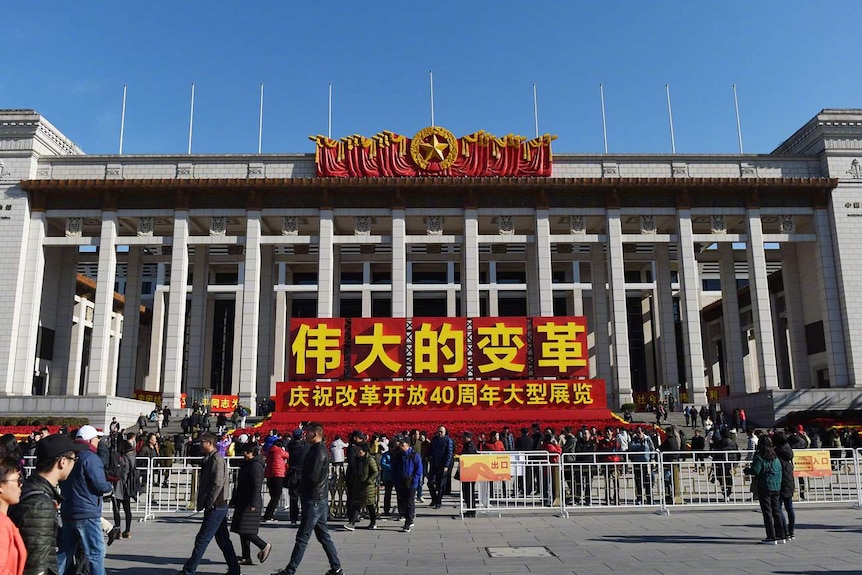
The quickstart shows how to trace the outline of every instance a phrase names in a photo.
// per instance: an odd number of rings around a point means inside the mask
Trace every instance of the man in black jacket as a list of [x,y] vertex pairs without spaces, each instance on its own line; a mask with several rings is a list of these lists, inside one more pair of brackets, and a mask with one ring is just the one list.
[[329,499],[329,453],[324,440],[323,426],[318,423],[310,423],[306,428],[306,441],[309,446],[308,451],[303,461],[299,487],[299,493],[301,500],[301,519],[290,561],[287,566],[272,575],[294,575],[302,560],[309,540],[313,531],[327,556],[330,568],[326,575],[344,575],[334,543],[330,536],[327,523]]
[[85,449],[85,445],[73,443],[68,435],[49,435],[37,443],[35,450],[36,458],[35,473],[30,476],[23,485],[20,501],[9,509],[9,516],[18,528],[28,552],[23,575],[59,574],[58,562],[56,553],[58,518],[57,508],[62,500],[58,486],[59,482],[66,480],[74,467],[78,452]]
[[302,439],[303,433],[302,429],[295,429],[292,433],[292,438],[288,444],[287,449],[289,456],[290,465],[285,481],[289,496],[289,518],[291,526],[297,526],[300,517],[299,502],[299,481],[301,477],[302,467],[302,463],[308,451],[308,444]]

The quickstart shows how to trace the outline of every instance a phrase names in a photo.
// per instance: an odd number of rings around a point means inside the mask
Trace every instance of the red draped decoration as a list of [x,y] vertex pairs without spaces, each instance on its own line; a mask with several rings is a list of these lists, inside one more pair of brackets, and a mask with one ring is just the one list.
[[[322,135],[310,137],[316,144],[317,175],[323,177],[415,177],[432,176],[455,177],[550,177],[552,165],[551,143],[557,137],[549,134],[531,140],[512,134],[498,138],[483,130],[457,139],[443,128],[431,127],[420,131],[413,139],[386,131],[377,134],[371,138],[355,135],[334,140]],[[418,148],[413,144],[416,138],[420,139]]]

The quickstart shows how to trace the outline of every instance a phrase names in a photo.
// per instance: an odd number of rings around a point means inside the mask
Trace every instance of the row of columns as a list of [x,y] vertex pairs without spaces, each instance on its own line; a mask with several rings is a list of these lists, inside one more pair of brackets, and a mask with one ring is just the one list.
[[[187,382],[183,380],[189,266],[189,213],[181,209],[175,213],[169,288],[155,290],[151,350],[148,388],[160,385],[166,403],[178,406],[181,392],[208,384],[201,380],[206,304],[206,250],[196,250],[193,284],[190,314],[190,352]],[[261,323],[261,308],[273,306],[268,292],[262,295],[260,286],[273,286],[271,250],[262,251],[261,212],[248,211],[244,262],[238,295],[237,362],[236,380],[241,401],[251,403],[284,374],[288,309],[286,293],[276,289],[273,312]],[[119,359],[119,386],[114,390],[112,374],[118,372],[110,336],[117,328],[111,316],[116,272],[117,212],[105,211],[102,220],[90,364],[85,393],[131,395],[138,370],[135,361],[138,344],[141,273],[143,264],[139,247],[130,249],[126,301],[128,310],[123,327],[124,353]],[[622,226],[620,209],[609,209],[606,216],[607,244],[595,242],[591,247],[596,376],[613,382],[617,401],[630,401],[632,388],[629,353]],[[704,401],[706,383],[700,324],[699,281],[690,209],[678,210],[680,302],[686,357],[685,379],[697,403]],[[777,388],[777,371],[760,212],[754,209],[747,212],[747,245],[758,361],[758,389]],[[820,260],[833,255],[827,212],[815,209],[821,283],[825,294],[823,309],[832,378],[837,382],[847,378],[837,281],[831,259],[825,264]],[[655,243],[660,344],[659,371],[667,384],[684,379],[677,374],[670,261],[666,243]],[[536,235],[528,259],[532,264],[530,312],[545,316],[553,315],[553,287],[551,275],[551,236],[548,210],[536,210]],[[724,330],[728,356],[726,377],[733,386],[745,381],[740,359],[742,352],[731,245],[724,243],[719,246],[724,303]],[[320,210],[317,305],[319,317],[332,317],[335,309],[336,247],[333,210]],[[464,315],[479,316],[479,248],[478,209],[464,210],[463,283]],[[406,268],[407,240],[404,209],[392,212],[392,317],[406,317]],[[33,286],[31,300],[24,297],[20,322],[27,323],[38,317],[38,301],[45,256],[26,267],[25,280]],[[44,215],[35,212],[32,216],[27,241],[39,246],[45,233]],[[29,382],[32,376],[21,372],[21,377],[7,378],[7,393],[26,392],[14,388],[12,382]],[[35,356],[35,336],[23,339],[19,352]],[[265,341],[275,357],[260,353],[262,333],[274,333],[274,342]],[[271,364],[274,372],[263,377],[258,370]]]

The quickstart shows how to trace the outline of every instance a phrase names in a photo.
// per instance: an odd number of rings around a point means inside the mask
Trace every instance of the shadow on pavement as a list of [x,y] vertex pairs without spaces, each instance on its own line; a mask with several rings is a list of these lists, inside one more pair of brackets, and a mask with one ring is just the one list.
[[614,542],[621,543],[644,543],[657,544],[661,543],[682,544],[700,543],[704,544],[737,545],[743,542],[753,543],[756,542],[749,537],[744,538],[736,537],[716,537],[700,535],[646,535],[638,536],[635,535],[631,536],[604,536],[599,539],[592,539],[592,541]]

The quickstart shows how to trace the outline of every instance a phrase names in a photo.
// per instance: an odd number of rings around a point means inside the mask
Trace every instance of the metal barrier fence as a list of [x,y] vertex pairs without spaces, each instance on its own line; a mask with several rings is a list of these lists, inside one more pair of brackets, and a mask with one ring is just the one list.
[[[548,459],[524,466],[519,461],[530,456],[525,453],[510,453],[512,478],[509,482],[477,483],[473,489],[461,488],[461,514],[488,513],[497,514],[522,509],[541,510],[558,513],[563,516],[584,509],[637,507],[653,508],[656,513],[667,514],[675,507],[760,505],[751,488],[752,477],[744,474],[744,469],[750,462],[753,452],[743,451],[715,451],[693,452],[654,452],[647,462],[637,453],[589,453],[563,454],[556,463]],[[851,503],[862,509],[862,450],[842,450],[831,450],[829,475],[798,478],[794,498],[802,505],[837,503]],[[531,468],[534,478],[539,476],[544,480],[533,485],[538,495],[529,500],[523,492],[513,488]],[[794,454],[811,455],[825,450],[797,450]]]
[[[659,514],[668,514],[672,508],[704,506],[719,507],[759,505],[751,490],[751,477],[742,473],[754,453],[745,451],[654,452],[650,461],[639,460],[637,453],[584,453],[556,455],[543,451],[509,452],[511,477],[508,481],[465,483],[453,482],[452,491],[460,493],[460,515],[548,512],[566,516],[573,512],[603,508],[633,508],[650,509]],[[141,491],[131,508],[141,522],[168,514],[195,511],[200,458],[165,457],[137,460],[141,483]],[[796,450],[795,454],[811,454],[829,450],[830,475],[797,478],[794,500],[797,505],[848,503],[862,509],[862,449],[827,449],[820,450]],[[337,518],[347,516],[345,471],[344,464],[332,464],[330,478],[330,515]],[[236,481],[240,458],[229,458],[231,492]],[[34,461],[25,460],[25,475],[32,472]],[[286,508],[286,498],[282,492],[281,510]],[[264,500],[269,499],[265,484],[263,490]]]

